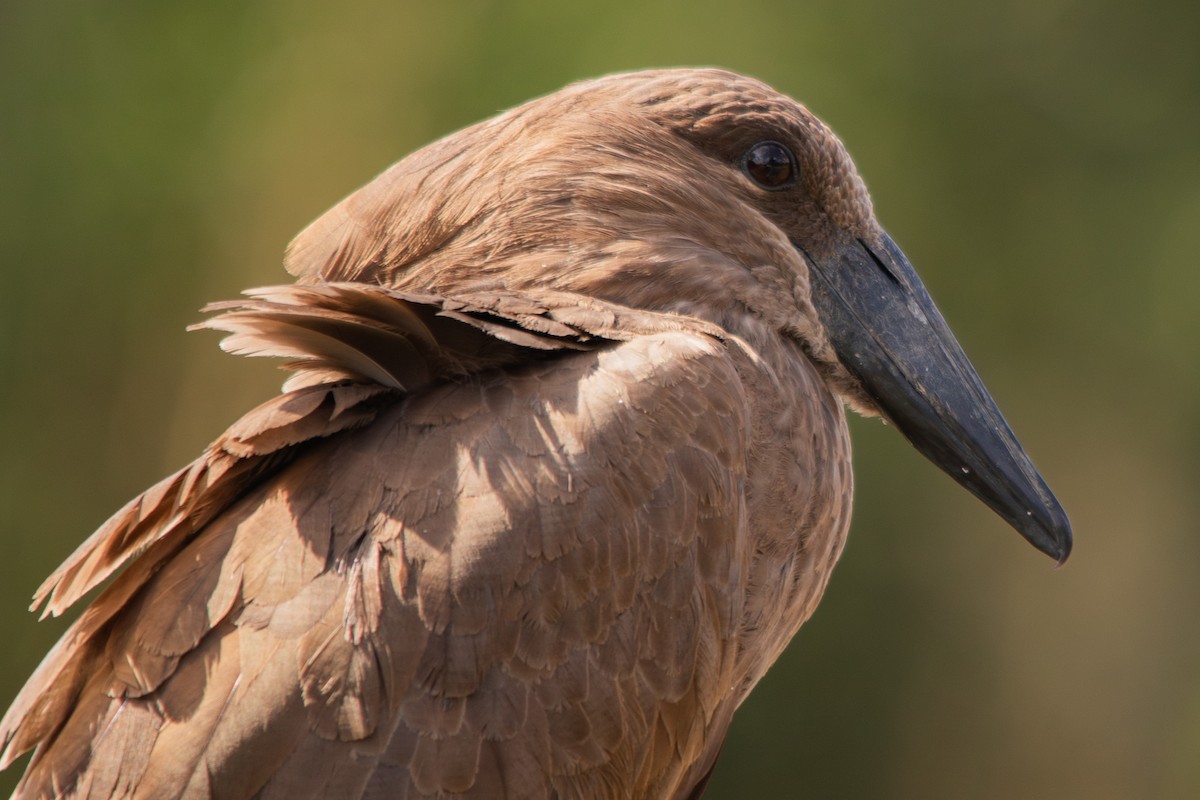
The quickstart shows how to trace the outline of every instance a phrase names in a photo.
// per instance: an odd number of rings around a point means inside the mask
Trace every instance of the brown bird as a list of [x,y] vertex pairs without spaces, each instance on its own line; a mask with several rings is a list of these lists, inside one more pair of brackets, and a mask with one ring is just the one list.
[[40,587],[34,604],[55,615],[110,578],[109,584],[41,664],[0,724],[5,764],[36,747],[16,796],[23,798],[684,798],[700,796],[735,711],[816,606],[842,548],[852,510],[850,450],[843,405],[888,419],[922,452],[1059,562],[1071,546],[1068,520],[1010,431],[905,257],[876,222],[867,192],[841,142],[804,107],[749,77],[708,69],[628,73],[572,86],[450,136],[404,159],[313,223],[290,246],[285,264],[300,281],[210,307],[229,352],[289,359],[284,393],[241,418],[194,462],[126,505]]

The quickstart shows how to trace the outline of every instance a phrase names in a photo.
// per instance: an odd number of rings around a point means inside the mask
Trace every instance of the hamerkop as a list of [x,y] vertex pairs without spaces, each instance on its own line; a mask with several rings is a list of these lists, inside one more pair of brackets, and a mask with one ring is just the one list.
[[403,160],[314,222],[291,245],[285,262],[298,283],[249,291],[200,326],[228,332],[222,346],[237,354],[284,357],[293,373],[282,394],[241,418],[195,461],[122,508],[39,588],[35,603],[54,615],[113,578],[38,668],[1,723],[5,765],[35,747],[18,798],[676,798],[699,797],[736,709],[817,605],[848,532],[853,484],[844,406],[888,419],[924,454],[1059,562],[1072,544],[1067,518],[1009,429],[904,255],[876,222],[867,192],[842,144],[809,110],[757,81],[719,70],[690,69],[623,74],[572,86],[440,140]]

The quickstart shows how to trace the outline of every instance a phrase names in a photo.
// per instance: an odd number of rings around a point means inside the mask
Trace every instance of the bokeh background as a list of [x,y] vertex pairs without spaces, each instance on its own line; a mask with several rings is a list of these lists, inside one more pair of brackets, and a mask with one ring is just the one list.
[[1200,4],[1098,0],[742,2],[364,2],[8,2],[0,3],[0,706],[10,700],[65,624],[39,623],[23,609],[40,580],[127,498],[194,457],[230,420],[274,392],[282,377],[268,365],[219,355],[213,334],[184,334],[202,303],[285,278],[279,259],[290,234],[402,155],[445,133],[575,79],[646,66],[715,64],[751,73],[806,102],[842,135],[872,189],[880,218],[913,260],[1016,430],[1073,517],[1078,544],[1070,563],[1057,570],[880,423],[856,420],[857,511],[850,542],[821,608],[739,714],[711,787],[711,798],[1200,798],[1200,535],[1200,263]]

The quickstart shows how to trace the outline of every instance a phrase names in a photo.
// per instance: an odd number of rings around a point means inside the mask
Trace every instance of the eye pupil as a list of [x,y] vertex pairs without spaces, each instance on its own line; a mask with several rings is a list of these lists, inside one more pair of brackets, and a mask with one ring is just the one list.
[[795,176],[795,161],[791,152],[784,145],[771,141],[758,143],[749,149],[744,157],[743,168],[752,180],[766,189],[778,189],[790,184]]

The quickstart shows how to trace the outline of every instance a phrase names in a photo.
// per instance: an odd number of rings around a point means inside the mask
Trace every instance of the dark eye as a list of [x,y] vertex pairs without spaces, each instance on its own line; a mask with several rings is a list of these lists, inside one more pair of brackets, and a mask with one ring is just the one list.
[[753,145],[743,157],[742,166],[745,173],[761,187],[770,190],[780,189],[790,185],[794,182],[797,170],[794,156],[788,148],[774,141],[766,141]]

